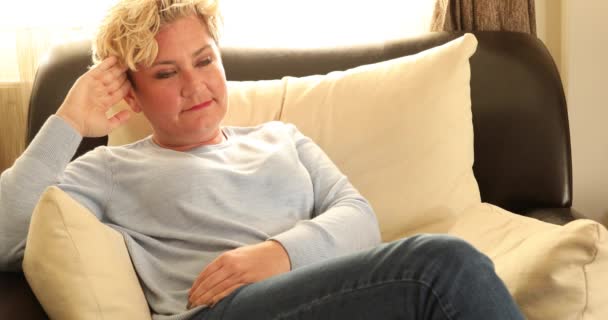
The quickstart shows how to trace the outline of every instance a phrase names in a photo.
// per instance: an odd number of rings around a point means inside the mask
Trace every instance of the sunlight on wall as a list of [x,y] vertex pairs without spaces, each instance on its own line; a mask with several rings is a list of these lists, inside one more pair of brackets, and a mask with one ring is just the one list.
[[11,1],[6,0],[2,1],[0,13],[0,29],[22,27],[69,27],[76,26],[89,25],[99,22],[106,10],[118,0],[56,0],[51,1],[47,0],[37,0],[23,1],[25,0]]
[[413,35],[428,31],[432,15],[434,0],[311,0],[303,1],[269,0],[262,1],[240,0],[229,0],[221,3],[225,19],[225,27],[222,40],[223,45],[236,45],[260,47],[308,47],[353,44],[374,41],[380,41],[406,35]]

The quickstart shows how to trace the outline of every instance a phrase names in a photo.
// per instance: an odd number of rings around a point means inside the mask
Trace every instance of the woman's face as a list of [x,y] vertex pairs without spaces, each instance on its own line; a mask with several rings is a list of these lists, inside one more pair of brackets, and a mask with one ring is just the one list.
[[218,143],[223,138],[219,126],[227,110],[226,78],[217,44],[210,35],[206,26],[195,14],[163,26],[155,37],[159,48],[157,57],[150,67],[138,66],[138,71],[130,73],[134,88],[126,99],[135,112],[143,112],[153,127],[153,136],[155,141],[162,146],[178,150],[182,150],[201,145]]

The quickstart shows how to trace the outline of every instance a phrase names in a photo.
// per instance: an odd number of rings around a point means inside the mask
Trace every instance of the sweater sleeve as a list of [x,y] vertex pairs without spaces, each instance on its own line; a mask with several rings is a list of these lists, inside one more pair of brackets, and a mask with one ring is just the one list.
[[25,151],[14,163],[12,167],[4,171],[0,177],[0,269],[7,270],[19,270],[25,246],[26,237],[32,212],[44,190],[49,186],[57,184],[59,180],[59,176],[75,153],[82,138],[80,134],[59,117],[52,115],[44,124],[36,136]]
[[[73,167],[91,167],[91,162],[85,159],[97,158],[91,152],[69,164],[83,137],[59,116],[52,115],[45,123],[31,143],[19,158],[14,162],[13,166],[4,171],[0,177],[0,270],[20,270],[32,213],[40,197],[47,187],[57,185],[63,189],[67,186],[66,191],[76,198],[92,188],[86,186],[97,184],[93,176],[104,170],[100,169],[91,171],[84,179],[82,174],[75,176]],[[69,186],[84,184],[79,188],[71,191]],[[99,196],[94,193],[89,193],[90,200]],[[86,205],[95,201],[84,202],[82,195],[79,200]]]
[[314,196],[314,212],[310,220],[299,221],[294,227],[271,238],[281,243],[288,253],[293,269],[319,261],[373,247],[380,243],[380,233],[377,219],[369,203],[352,185],[346,177],[320,148],[309,138],[300,133],[293,125],[287,125],[295,142],[300,161],[309,172],[313,186]]

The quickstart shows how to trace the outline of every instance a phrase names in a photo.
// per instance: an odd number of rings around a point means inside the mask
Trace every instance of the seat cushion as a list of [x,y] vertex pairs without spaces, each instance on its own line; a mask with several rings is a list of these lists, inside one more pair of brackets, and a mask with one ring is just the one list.
[[594,221],[582,219],[574,221],[562,226],[547,223],[512,213],[490,204],[485,203],[467,208],[448,232],[465,239],[487,255],[494,261],[497,273],[503,281],[528,319],[577,319],[596,320],[605,319],[608,315],[608,296],[605,292],[605,285],[608,281],[608,234],[605,227]]

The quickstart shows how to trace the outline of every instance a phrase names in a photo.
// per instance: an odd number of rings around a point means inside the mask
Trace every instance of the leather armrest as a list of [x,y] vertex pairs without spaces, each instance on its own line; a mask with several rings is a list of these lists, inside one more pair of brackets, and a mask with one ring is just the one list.
[[536,208],[522,212],[523,215],[540,220],[546,222],[559,225],[564,225],[569,222],[573,221],[582,216],[572,208]]
[[22,272],[0,272],[0,313],[2,319],[42,320],[48,320],[48,317],[30,288]]

